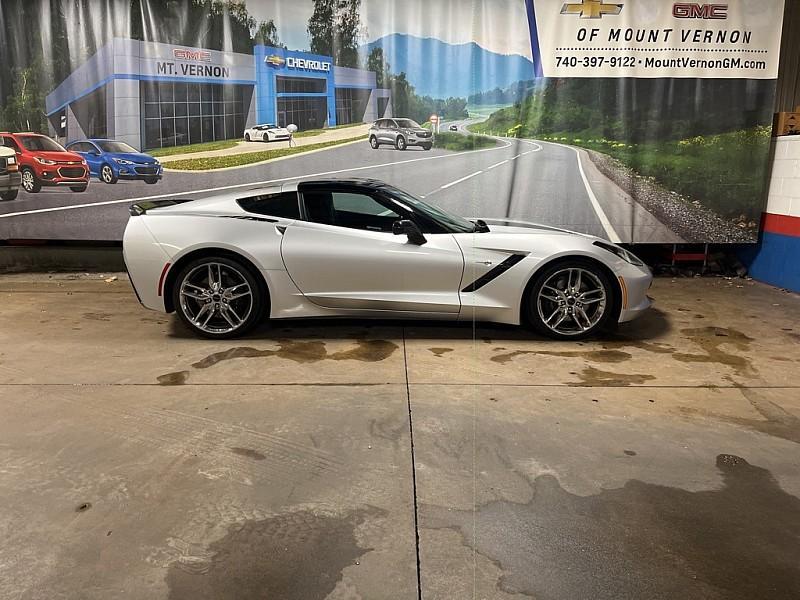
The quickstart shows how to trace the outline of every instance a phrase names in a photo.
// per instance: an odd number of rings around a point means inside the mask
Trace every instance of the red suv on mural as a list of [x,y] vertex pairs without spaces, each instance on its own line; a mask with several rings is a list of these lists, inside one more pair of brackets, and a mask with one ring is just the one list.
[[85,160],[79,154],[67,151],[59,144],[47,136],[34,133],[0,133],[2,144],[14,150],[17,154],[22,186],[25,191],[31,193],[38,193],[43,186],[67,186],[74,192],[83,192],[88,188],[90,174]]

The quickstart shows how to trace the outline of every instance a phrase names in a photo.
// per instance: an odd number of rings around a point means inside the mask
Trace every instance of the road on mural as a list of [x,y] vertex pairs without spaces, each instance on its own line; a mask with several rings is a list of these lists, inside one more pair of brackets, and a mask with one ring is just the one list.
[[[366,140],[258,165],[207,172],[187,172],[167,171],[159,185],[149,185],[139,182],[120,182],[112,186],[93,179],[86,193],[73,193],[67,189],[45,188],[38,194],[19,193],[17,200],[0,203],[0,239],[120,240],[127,220],[129,204],[143,199],[190,198],[235,191],[246,194],[248,189],[262,185],[322,177],[365,177],[379,179],[402,188],[445,209],[467,217],[507,218],[561,227],[618,241],[628,241],[632,222],[637,224],[637,241],[673,239],[676,235],[637,205],[619,201],[614,194],[593,192],[598,186],[587,162],[574,148],[532,140],[499,139],[496,147],[476,151],[456,152],[435,149],[427,152],[416,148],[400,151],[385,146],[373,151]],[[456,123],[462,131],[464,123]]]

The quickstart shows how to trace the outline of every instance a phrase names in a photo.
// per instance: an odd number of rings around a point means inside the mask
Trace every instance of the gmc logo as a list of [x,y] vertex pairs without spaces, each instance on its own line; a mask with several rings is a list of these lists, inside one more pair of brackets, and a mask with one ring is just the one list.
[[675,18],[688,19],[727,19],[728,4],[708,4],[686,3],[674,3],[672,13]]
[[205,62],[210,62],[212,57],[210,52],[201,50],[197,50],[179,49],[173,49],[173,55],[175,59],[190,61]]

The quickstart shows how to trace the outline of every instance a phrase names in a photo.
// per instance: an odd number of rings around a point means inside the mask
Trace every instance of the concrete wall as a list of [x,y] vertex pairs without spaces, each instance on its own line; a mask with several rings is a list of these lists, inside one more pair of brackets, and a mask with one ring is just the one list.
[[756,279],[781,287],[800,292],[800,136],[783,136],[774,139],[774,157],[768,195],[768,202],[762,225],[762,238],[758,247],[752,251],[746,251],[744,259],[750,264],[750,274]]

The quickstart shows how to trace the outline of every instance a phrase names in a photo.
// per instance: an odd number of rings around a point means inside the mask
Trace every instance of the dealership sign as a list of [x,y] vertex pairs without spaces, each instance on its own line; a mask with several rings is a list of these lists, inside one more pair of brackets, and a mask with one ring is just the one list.
[[730,0],[726,3],[691,3],[660,0],[629,0],[625,3],[600,0],[526,0],[530,25],[533,56],[538,75],[548,77],[673,77],[773,79],[777,77],[784,0]]
[[284,58],[275,54],[265,56],[264,62],[270,66],[277,68],[284,68],[322,72],[331,72],[331,61],[326,61],[313,59],[309,59],[291,56]]

